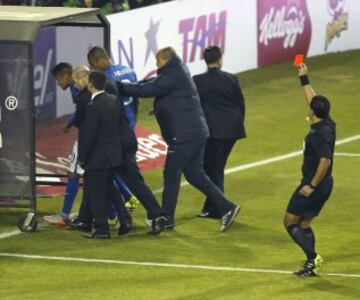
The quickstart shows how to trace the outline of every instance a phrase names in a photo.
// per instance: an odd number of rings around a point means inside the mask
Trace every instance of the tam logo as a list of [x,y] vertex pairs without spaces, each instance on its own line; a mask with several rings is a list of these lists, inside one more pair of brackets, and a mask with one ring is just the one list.
[[258,62],[260,66],[268,65],[292,59],[298,52],[306,55],[310,44],[311,32],[311,23],[305,0],[258,0],[257,5],[258,39]]
[[183,39],[183,49],[182,58],[184,63],[190,63],[195,61],[196,57],[201,60],[203,59],[202,54],[206,47],[210,46],[218,46],[225,52],[226,31],[227,15],[227,11],[222,11],[217,15],[215,12],[208,15],[202,15],[196,18],[190,18],[179,21],[179,34],[181,34]]

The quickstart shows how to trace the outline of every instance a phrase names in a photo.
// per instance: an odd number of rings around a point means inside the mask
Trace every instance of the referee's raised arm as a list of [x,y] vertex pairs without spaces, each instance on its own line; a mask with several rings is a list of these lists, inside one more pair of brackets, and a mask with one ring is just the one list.
[[314,96],[316,96],[316,94],[311,85],[309,81],[308,74],[308,68],[305,63],[301,63],[298,69],[298,73],[301,84],[302,85],[306,101],[310,105],[311,102]]

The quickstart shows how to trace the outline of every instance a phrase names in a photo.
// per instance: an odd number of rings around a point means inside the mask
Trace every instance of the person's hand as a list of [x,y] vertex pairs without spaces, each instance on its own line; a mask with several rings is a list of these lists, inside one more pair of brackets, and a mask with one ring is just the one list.
[[299,192],[300,195],[306,197],[310,197],[311,195],[314,191],[314,190],[310,185],[307,185],[303,186]]
[[300,76],[307,75],[308,72],[308,68],[305,63],[301,63],[298,69],[298,75]]

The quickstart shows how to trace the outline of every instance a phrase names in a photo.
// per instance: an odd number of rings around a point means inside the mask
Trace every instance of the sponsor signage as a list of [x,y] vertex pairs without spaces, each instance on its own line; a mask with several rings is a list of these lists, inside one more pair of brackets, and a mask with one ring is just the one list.
[[[69,157],[72,151],[72,148],[79,132],[74,128],[65,134],[62,130],[67,118],[60,118],[60,119],[49,121],[42,121],[37,124],[37,132],[38,140],[36,152],[36,173],[41,174],[66,174],[70,161]],[[138,143],[138,151],[136,155],[137,163],[142,171],[160,168],[164,165],[167,151],[167,145],[161,136],[137,125],[136,132]],[[38,186],[37,190],[41,195],[54,196],[60,195],[64,193],[64,187],[60,187]],[[53,180],[66,182],[66,178],[50,178]]]
[[34,43],[34,99],[37,119],[50,119],[56,117],[56,84],[54,78],[52,77],[51,70],[56,65],[56,54],[55,33],[55,29],[50,27],[41,30],[38,35]]
[[345,12],[345,0],[327,0],[327,4],[328,12],[332,20],[327,24],[326,28],[325,45],[325,51],[327,50],[329,45],[334,38],[339,38],[342,32],[348,29],[349,12]]
[[[204,5],[203,0],[194,0],[192,1],[175,1],[151,7],[108,16],[111,26],[111,52],[114,62],[128,66],[134,69],[140,79],[150,77],[156,73],[155,55],[158,50],[164,47],[170,46],[174,48],[180,57],[188,66],[193,75],[207,70],[202,55],[205,48],[211,45],[219,46],[223,50],[225,67],[229,71],[238,72],[238,71],[256,67],[256,53],[251,49],[243,51],[245,47],[250,47],[255,41],[254,37],[248,29],[252,26],[256,17],[255,10],[255,2],[251,0],[229,0],[221,1],[213,0],[210,5]],[[136,27],[128,24],[133,24],[136,19]],[[247,54],[241,57],[241,52]]]
[[[36,134],[38,135],[36,154],[37,158],[37,173],[66,173],[69,162],[69,155],[71,154],[73,145],[77,137],[78,132],[76,128],[71,129],[67,134],[62,131],[67,118],[60,118],[56,120],[38,122]],[[141,170],[147,170],[162,167],[167,151],[167,145],[161,136],[146,129],[140,126],[136,126],[136,134],[138,142],[138,151],[136,156],[138,164]]]
[[306,0],[257,0],[257,37],[258,59],[258,64],[260,67],[281,62],[288,60],[292,60],[296,54],[301,53],[306,55],[309,48],[312,28],[310,17],[307,6]]

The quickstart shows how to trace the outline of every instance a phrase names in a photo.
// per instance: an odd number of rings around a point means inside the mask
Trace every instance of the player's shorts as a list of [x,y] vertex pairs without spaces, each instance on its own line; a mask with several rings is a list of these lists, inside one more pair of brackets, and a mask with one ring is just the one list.
[[81,175],[85,174],[84,173],[84,170],[79,166],[77,162],[78,152],[78,142],[79,141],[75,140],[72,152],[69,156],[70,163],[69,167],[69,171],[76,174]]
[[318,215],[326,202],[329,198],[332,191],[333,185],[333,180],[332,176],[326,176],[320,184],[309,197],[305,197],[299,194],[299,192],[304,185],[305,184],[300,184],[296,189],[293,194],[290,200],[287,208],[287,212],[294,215],[306,218],[312,218]]

